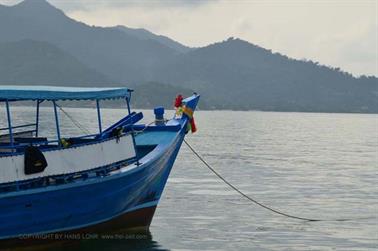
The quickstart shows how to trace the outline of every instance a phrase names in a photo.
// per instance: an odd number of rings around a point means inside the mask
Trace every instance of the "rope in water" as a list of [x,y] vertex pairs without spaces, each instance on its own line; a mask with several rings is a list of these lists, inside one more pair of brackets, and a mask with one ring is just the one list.
[[[205,161],[203,157],[184,139],[184,142],[187,146],[200,161],[210,170],[220,179],[231,188],[245,198],[259,206],[272,212],[276,214],[284,216],[290,218],[306,221],[313,221],[311,222],[320,221],[344,221],[357,220],[357,218],[356,219],[317,219],[313,218],[301,217],[282,212],[265,205],[249,196],[240,190],[228,181],[219,173]],[[358,218],[359,219],[368,219],[372,217],[367,217],[365,218]]]

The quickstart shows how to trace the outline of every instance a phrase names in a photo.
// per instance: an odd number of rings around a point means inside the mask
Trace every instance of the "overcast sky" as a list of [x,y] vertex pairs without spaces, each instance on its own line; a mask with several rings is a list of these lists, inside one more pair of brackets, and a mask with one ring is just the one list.
[[[241,38],[258,45],[287,55],[299,59],[308,59],[343,69],[356,75],[365,74],[378,76],[378,0],[208,0],[72,0],[48,0],[54,5],[62,9],[71,17],[91,25],[104,26],[123,25],[135,28],[145,28],[155,33],[165,35],[186,45],[197,47],[224,40],[231,36]],[[19,0],[0,0],[0,3],[11,5],[20,2]]]

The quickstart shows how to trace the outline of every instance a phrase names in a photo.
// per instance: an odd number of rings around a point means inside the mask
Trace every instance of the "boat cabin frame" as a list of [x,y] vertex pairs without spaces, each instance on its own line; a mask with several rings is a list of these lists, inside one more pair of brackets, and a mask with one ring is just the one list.
[[[126,103],[128,114],[130,116],[131,112],[130,102],[133,89],[123,88],[66,88],[52,87],[47,89],[47,91],[37,87],[22,87],[4,86],[0,88],[0,104],[5,104],[6,115],[7,119],[7,126],[0,129],[0,137],[9,137],[9,145],[2,145],[0,148],[5,149],[9,149],[9,153],[0,153],[0,157],[12,153],[18,149],[24,147],[26,143],[19,145],[16,144],[15,139],[16,134],[29,133],[34,133],[36,139],[35,142],[27,142],[28,145],[38,144],[42,143],[38,139],[39,135],[40,113],[40,107],[43,102],[51,102],[53,108],[55,121],[57,140],[45,140],[44,144],[58,143],[57,147],[62,147],[62,141],[58,108],[60,108],[56,101],[62,101],[71,100],[75,101],[82,100],[96,101],[96,105],[98,125],[98,134],[92,134],[80,136],[80,138],[86,138],[98,136],[103,132],[100,101],[104,100],[115,99],[124,99]],[[30,123],[14,126],[12,122],[11,103],[22,101],[36,101],[36,108],[35,123]],[[30,128],[35,127],[33,129],[16,133],[13,130],[24,128]],[[117,93],[112,95],[101,95],[109,91]],[[15,92],[9,98],[5,96],[8,92]],[[78,92],[70,98],[69,94],[76,92]],[[42,91],[47,92],[43,95],[38,94]],[[3,134],[4,130],[8,132],[8,134]],[[28,91],[28,95],[23,94]],[[6,94],[1,94],[5,91]],[[17,93],[18,89],[21,92]],[[57,94],[55,93],[64,93],[62,94]],[[135,145],[135,138],[134,140],[134,147]],[[80,95],[81,93],[85,95]]]
[[[139,159],[133,126],[137,122],[143,118],[143,114],[131,112],[130,101],[133,90],[126,88],[77,88],[33,86],[0,86],[0,104],[5,104],[7,126],[0,129],[0,156],[1,168],[11,167],[18,169],[11,173],[0,170],[0,193],[23,190],[33,187],[44,187],[53,184],[64,184],[75,179],[86,179],[92,176],[105,176],[117,168],[134,163],[139,166]],[[98,133],[79,136],[66,139],[61,137],[60,122],[58,108],[65,113],[57,103],[59,101],[77,101],[86,100],[95,101],[97,113]],[[26,171],[21,169],[24,165],[28,147],[37,148],[48,160],[55,159],[56,164],[65,159],[70,159],[70,156],[83,154],[89,157],[97,158],[97,162],[102,163],[99,167],[92,166],[88,164],[86,168],[70,168],[75,170],[58,171],[64,168],[47,167],[48,171],[41,174],[27,175]],[[123,99],[126,103],[128,114],[118,122],[103,131],[101,112],[101,100]],[[36,103],[35,118],[35,123],[30,123],[14,126],[12,122],[11,102],[31,101]],[[54,113],[57,139],[50,140],[40,136],[40,107],[43,102],[51,102]],[[88,147],[102,152],[102,157],[88,154]],[[18,129],[32,128],[29,130],[14,132]],[[118,149],[128,149],[125,153]],[[111,156],[111,161],[105,156]],[[2,134],[5,130],[9,134]]]

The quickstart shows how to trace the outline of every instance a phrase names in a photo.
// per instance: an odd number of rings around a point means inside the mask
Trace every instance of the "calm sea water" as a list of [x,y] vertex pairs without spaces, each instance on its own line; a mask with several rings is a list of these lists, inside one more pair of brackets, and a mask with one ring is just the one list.
[[[267,205],[284,212],[304,217],[327,219],[344,218],[354,218],[349,221],[335,221],[307,222],[295,220],[276,215],[251,203],[226,186],[218,179],[183,145],[152,223],[149,235],[142,240],[102,241],[86,241],[68,245],[71,250],[254,250],[378,250],[378,115],[254,112],[211,111],[195,113],[199,131],[193,135],[188,135],[187,140],[210,164],[232,183],[250,196]],[[95,132],[97,127],[96,111],[91,109],[70,109],[65,109],[89,130]],[[13,107],[15,123],[29,121],[34,115],[34,110],[22,107]],[[127,112],[109,109],[103,112],[105,123],[110,124]],[[63,129],[66,135],[82,133],[71,124],[62,114]],[[53,118],[51,113],[44,108],[42,112],[42,123],[51,123]],[[52,134],[55,128],[44,125],[41,129]],[[144,111],[148,122],[152,117],[152,112]]]

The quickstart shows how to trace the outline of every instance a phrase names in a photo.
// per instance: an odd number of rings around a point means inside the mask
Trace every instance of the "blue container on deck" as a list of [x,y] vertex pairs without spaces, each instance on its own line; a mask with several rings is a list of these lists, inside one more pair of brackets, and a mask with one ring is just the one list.
[[165,124],[164,117],[164,107],[160,106],[155,108],[154,107],[155,120],[155,124],[158,125],[163,125]]

